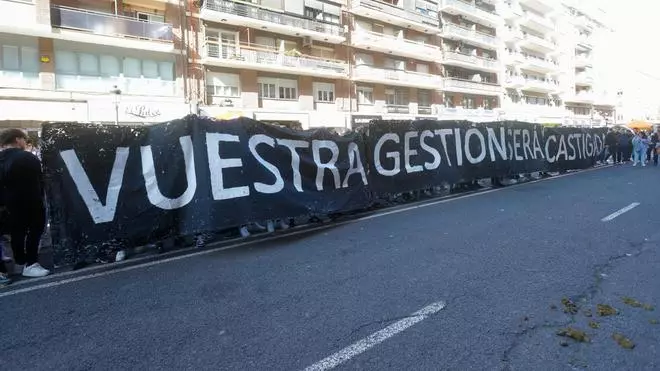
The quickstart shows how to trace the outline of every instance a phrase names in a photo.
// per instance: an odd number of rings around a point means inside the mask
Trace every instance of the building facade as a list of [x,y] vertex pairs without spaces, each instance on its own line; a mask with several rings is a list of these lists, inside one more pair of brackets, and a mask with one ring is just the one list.
[[398,119],[429,118],[486,121],[506,119],[559,124],[600,125],[615,104],[600,98],[595,89],[591,35],[603,26],[595,19],[553,0],[243,0],[0,0],[0,125],[7,127],[37,127],[43,121],[146,123],[164,121],[194,113],[220,118],[243,116],[287,126],[307,128],[320,127],[352,128],[375,118]]

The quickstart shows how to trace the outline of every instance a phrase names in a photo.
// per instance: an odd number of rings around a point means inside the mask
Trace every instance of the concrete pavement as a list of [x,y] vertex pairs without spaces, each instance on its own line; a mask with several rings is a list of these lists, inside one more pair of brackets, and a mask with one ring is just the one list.
[[[210,370],[302,370],[380,332],[409,319],[422,308],[443,301],[444,307],[392,335],[361,352],[353,354],[335,369],[396,370],[559,370],[586,367],[593,369],[651,369],[656,368],[659,325],[652,324],[657,312],[627,306],[621,302],[623,295],[654,305],[660,303],[660,287],[655,282],[660,232],[656,212],[660,207],[657,191],[660,169],[618,166],[505,189],[360,220],[315,233],[301,234],[243,248],[216,252],[125,271],[111,272],[60,285],[0,295],[0,311],[4,330],[0,344],[0,370],[64,370],[181,369]],[[588,332],[591,343],[579,343],[557,337],[556,330],[570,325]],[[596,304],[610,304],[621,311],[617,317],[585,317],[584,309],[595,311]],[[611,337],[616,330],[637,343],[633,350],[621,348]],[[566,297],[581,306],[577,315],[563,314],[561,300]],[[605,223],[602,219],[635,202],[640,204]],[[599,321],[599,329],[587,327],[590,320]]]

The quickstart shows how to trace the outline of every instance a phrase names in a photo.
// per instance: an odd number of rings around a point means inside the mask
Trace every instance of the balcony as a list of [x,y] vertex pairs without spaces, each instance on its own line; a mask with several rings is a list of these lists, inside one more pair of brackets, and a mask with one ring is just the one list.
[[55,38],[88,43],[161,51],[174,51],[172,25],[167,23],[143,21],[135,18],[60,6],[51,6],[51,25],[59,30]]
[[537,78],[526,78],[524,89],[530,91],[545,93],[550,93],[558,91],[559,87],[558,82]]
[[583,73],[579,73],[576,75],[576,79],[575,81],[577,85],[590,86],[594,85],[594,78],[591,74],[586,72],[581,72]]
[[244,44],[233,44],[221,43],[212,38],[207,38],[203,51],[202,63],[208,65],[282,73],[288,73],[297,75],[314,76],[332,78],[346,78],[348,74],[348,64],[342,61],[325,59],[302,55],[296,51],[281,51]]
[[509,50],[510,51],[506,51],[503,55],[503,59],[506,65],[510,66],[514,66],[519,65],[526,63],[526,58],[522,53],[518,52],[514,52]]
[[442,34],[443,37],[455,40],[464,40],[476,45],[489,49],[497,49],[499,46],[499,40],[497,37],[479,32],[474,29],[465,28],[455,24],[448,23],[443,25]]
[[115,85],[121,90],[123,95],[167,96],[175,96],[177,93],[177,86],[175,81],[171,81],[156,79],[139,78],[113,77],[66,75],[59,74],[55,75],[56,87],[59,90],[79,92],[102,93],[107,94]]
[[205,0],[199,16],[206,21],[243,27],[249,27],[292,36],[308,36],[315,40],[333,43],[341,43],[345,41],[343,29],[340,25],[321,22],[284,13],[250,3],[218,0]]
[[424,11],[418,10],[419,11],[408,10],[396,5],[381,1],[375,0],[351,0],[351,12],[360,16],[400,26],[404,28],[409,28],[424,33],[433,34],[437,34],[439,26],[439,22],[437,9],[428,9]]
[[461,1],[462,0],[441,0],[440,10],[447,13],[460,16],[471,21],[488,26],[495,27],[502,24],[502,19],[496,14],[480,8],[473,3]]
[[35,72],[7,71],[0,70],[0,86],[4,88],[32,89],[39,89],[41,85],[39,77],[39,73]]
[[519,89],[524,87],[526,83],[526,82],[525,78],[519,75],[508,75],[510,76],[506,76],[505,83],[506,84],[504,84],[506,88],[515,89]]
[[591,50],[593,47],[592,39],[590,35],[581,34],[583,35],[579,35],[577,42],[578,46],[583,49],[586,50]]
[[515,5],[508,3],[503,2],[497,5],[497,13],[505,20],[515,20],[523,15],[523,9],[519,5]]
[[585,54],[578,54],[575,59],[575,63],[576,67],[581,68],[591,67],[592,65],[592,60],[590,56]]
[[466,120],[476,122],[481,122],[496,121],[498,118],[498,112],[492,109],[453,107],[444,107],[439,109],[439,120]]
[[496,60],[454,52],[445,51],[443,57],[443,64],[450,65],[479,70],[494,72],[499,71],[500,63]]
[[555,25],[553,21],[548,18],[529,11],[525,11],[523,17],[520,22],[520,25],[522,25],[532,29],[544,33],[556,30],[555,29]]
[[503,29],[501,33],[501,37],[503,41],[511,43],[515,43],[523,39],[524,35],[521,30],[512,28],[511,27],[507,27]]
[[387,105],[386,104],[385,109],[387,113],[402,114],[409,114],[411,110],[409,105]]
[[445,91],[483,95],[493,95],[497,96],[501,93],[502,89],[499,85],[495,84],[466,80],[458,78],[449,77],[443,79],[443,90]]
[[532,50],[538,51],[544,53],[555,51],[557,45],[553,41],[541,37],[526,33],[520,45]]
[[575,93],[564,98],[564,102],[585,103],[590,104],[594,103],[594,102],[596,98],[594,93],[590,91],[586,91],[584,90]]
[[552,60],[529,55],[524,56],[525,60],[524,65],[521,67],[529,70],[544,73],[552,72],[559,68],[558,64]]
[[510,103],[505,106],[505,110],[507,119],[526,121],[529,119],[548,118],[563,118],[569,115],[569,111],[562,107],[547,105],[520,103]]
[[440,48],[436,46],[406,39],[405,38],[371,32],[362,29],[358,29],[353,33],[351,42],[352,46],[357,48],[371,50],[393,55],[403,56],[415,59],[433,62],[438,62],[442,57],[442,52]]
[[437,90],[441,89],[442,80],[440,76],[410,71],[395,70],[389,69],[379,68],[367,65],[357,65],[353,71],[353,78],[357,81],[379,84],[383,84],[395,86],[415,87],[424,89]]
[[519,0],[519,3],[545,14],[555,9],[561,8],[560,2],[556,0]]

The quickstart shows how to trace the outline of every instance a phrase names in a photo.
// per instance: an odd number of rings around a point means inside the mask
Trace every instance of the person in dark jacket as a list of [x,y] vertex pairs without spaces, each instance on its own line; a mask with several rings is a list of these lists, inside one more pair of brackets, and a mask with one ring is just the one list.
[[633,150],[632,143],[633,134],[629,132],[621,133],[619,137],[619,147],[621,155],[621,162],[627,162],[631,160]]
[[650,154],[649,163],[650,163],[651,158],[652,158],[654,166],[658,166],[658,155],[656,147],[657,147],[660,142],[660,129],[657,130],[657,131],[652,134],[650,138],[651,142],[651,146],[650,144],[649,149]]
[[48,275],[50,271],[42,267],[38,261],[39,244],[45,228],[46,220],[44,195],[41,162],[34,154],[26,151],[28,138],[22,130],[16,129],[9,129],[0,133],[0,145],[2,149],[0,153],[0,167],[1,173],[0,182],[2,186],[2,200],[9,213],[9,227],[15,264],[14,269],[14,274],[21,274],[26,277],[42,277]]
[[[614,164],[619,163],[621,158],[620,151],[618,143],[619,139],[618,136],[619,134],[614,130],[610,130],[605,139],[605,144],[607,145],[609,154],[612,156],[613,162]],[[605,161],[609,160],[606,157]]]

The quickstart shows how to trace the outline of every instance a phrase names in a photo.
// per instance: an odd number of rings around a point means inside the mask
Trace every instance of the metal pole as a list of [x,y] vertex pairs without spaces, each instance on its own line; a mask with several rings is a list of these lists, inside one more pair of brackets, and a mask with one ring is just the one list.
[[[119,103],[117,97],[115,100],[115,125],[119,125]],[[118,98],[118,95],[117,96]]]
[[114,0],[114,11],[115,15],[118,15],[118,4],[117,0]]

